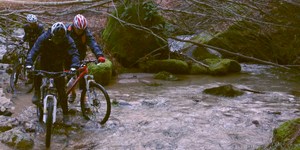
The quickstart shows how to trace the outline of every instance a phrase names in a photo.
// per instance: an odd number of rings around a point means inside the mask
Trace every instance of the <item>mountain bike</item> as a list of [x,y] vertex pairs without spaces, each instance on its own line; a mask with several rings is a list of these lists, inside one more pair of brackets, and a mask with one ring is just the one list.
[[33,84],[29,82],[29,75],[26,69],[25,68],[25,63],[27,55],[27,52],[25,48],[20,44],[16,47],[17,52],[16,53],[18,57],[15,61],[13,65],[13,69],[10,78],[10,86],[12,93],[17,94],[15,93],[23,91],[27,93],[31,92],[33,88]]
[[32,73],[35,76],[42,76],[42,84],[40,88],[41,94],[41,99],[42,97],[41,103],[37,105],[37,115],[40,121],[44,122],[46,125],[46,139],[45,141],[46,147],[49,147],[51,143],[52,125],[56,122],[57,102],[57,91],[54,84],[54,79],[57,78],[64,77],[70,75],[70,73],[66,72],[50,72],[42,70],[33,70]]
[[[67,90],[67,95],[69,95],[71,91],[75,88],[80,79],[84,79],[85,85],[86,85],[84,89],[82,89],[80,100],[80,103],[82,114],[85,119],[93,121],[104,125],[109,118],[111,111],[111,105],[110,98],[107,92],[103,86],[95,81],[93,75],[88,74],[88,68],[87,64],[90,63],[96,63],[98,62],[94,60],[90,61],[83,60],[85,61],[81,61],[81,67],[77,70],[79,74],[76,79],[75,75],[69,80],[74,80]],[[86,100],[89,105],[90,103],[90,108],[85,107],[85,102]],[[101,65],[101,63],[100,63],[96,65]]]

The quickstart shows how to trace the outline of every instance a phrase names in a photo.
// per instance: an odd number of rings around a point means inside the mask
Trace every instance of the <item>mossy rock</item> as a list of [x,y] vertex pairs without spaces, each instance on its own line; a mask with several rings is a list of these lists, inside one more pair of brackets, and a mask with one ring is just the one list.
[[144,63],[141,63],[140,66],[141,69],[146,72],[157,73],[163,71],[169,72],[173,74],[187,74],[189,73],[189,69],[188,65],[185,61],[174,59],[167,59],[163,60],[158,60],[148,61]]
[[107,60],[103,63],[93,64],[91,63],[88,65],[89,73],[93,75],[96,82],[101,84],[102,85],[108,85],[111,79],[112,75],[112,62],[110,60],[106,59]]
[[298,118],[296,119],[287,121],[281,125],[273,131],[273,137],[272,142],[273,143],[269,144],[268,149],[273,149],[292,150],[299,150],[300,148],[300,133],[299,135],[300,129],[300,118]]
[[190,72],[190,74],[194,75],[201,74],[208,74],[209,72],[208,68],[205,67],[201,65],[194,63],[191,65]]
[[160,72],[154,75],[154,79],[166,80],[171,81],[177,81],[178,79],[176,76],[168,72],[164,71],[163,71],[161,72]]
[[[169,51],[167,47],[167,41],[158,38],[151,33],[141,30],[136,27],[122,23],[114,17],[109,17],[107,25],[103,32],[102,37],[105,42],[105,46],[116,59],[125,67],[131,67],[136,64],[136,61],[150,53],[153,52],[151,55],[157,57],[154,59],[164,59],[168,57]],[[131,24],[136,24],[136,25],[145,27],[149,29],[154,33],[159,36],[164,37],[165,25],[166,24],[163,17],[159,13],[155,3],[152,1],[137,1],[127,0],[123,3],[117,3],[117,11],[113,12],[113,15],[122,20]],[[157,50],[154,52],[152,51]]]
[[184,50],[184,54],[185,52],[188,56],[192,56],[195,59],[199,61],[201,61],[205,59],[212,58],[219,58],[219,56],[214,53],[211,53],[211,51],[205,47],[201,46],[197,46],[196,45],[192,46]]
[[203,62],[209,66],[209,74],[216,75],[224,75],[232,73],[236,73],[241,71],[241,66],[237,61],[230,59],[205,59]]
[[245,93],[241,90],[229,84],[230,85],[225,85],[217,87],[206,89],[202,92],[204,93],[213,95],[218,96],[230,97],[234,97],[239,96],[244,94]]
[[[230,27],[225,31],[216,36],[205,44],[225,49],[229,51],[260,59],[275,62],[281,64],[295,64],[294,60],[296,60],[300,53],[299,49],[300,45],[300,38],[294,38],[300,36],[300,28],[285,28],[277,26],[264,26],[253,22],[243,21],[239,21]],[[275,9],[279,9],[286,10],[275,15],[279,15],[272,18],[276,18],[281,21],[283,21],[279,24],[287,24],[291,26],[297,26],[299,23],[299,17],[300,12],[298,6],[291,8],[290,4],[278,2],[279,4],[272,6]],[[233,56],[233,55],[226,53],[222,53],[223,57],[236,59],[241,62],[252,62],[255,60],[248,59],[244,57]],[[270,20],[265,21],[270,23]]]

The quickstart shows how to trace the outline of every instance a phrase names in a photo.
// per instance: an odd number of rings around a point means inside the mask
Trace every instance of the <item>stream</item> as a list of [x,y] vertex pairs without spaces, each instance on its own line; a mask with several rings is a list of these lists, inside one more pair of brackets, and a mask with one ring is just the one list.
[[[71,149],[96,150],[100,149],[109,150],[172,150],[176,149],[181,150],[254,150],[260,146],[264,146],[271,142],[273,129],[288,120],[297,118],[300,113],[299,108],[300,84],[299,72],[295,72],[277,69],[264,65],[252,65],[242,64],[242,73],[223,76],[197,75],[178,75],[179,81],[166,81],[153,79],[153,74],[143,73],[131,73],[121,74],[114,78],[106,88],[112,101],[117,103],[112,108],[111,116],[106,124],[102,126],[93,124],[85,120],[77,113],[71,117],[74,126],[67,129],[59,125],[55,126],[50,150],[54,150],[63,149],[67,150]],[[37,121],[35,114],[35,109],[31,102],[31,94],[20,95],[14,100],[15,104],[14,117],[18,117],[24,120],[33,120]],[[236,87],[250,89],[261,92],[262,93],[246,92],[244,95],[233,98],[215,96],[202,93],[204,89],[220,86],[220,85],[231,84]],[[45,149],[44,139],[45,135],[42,125],[37,124],[37,130],[31,135],[35,137],[35,141],[34,149]],[[70,110],[75,109],[80,106],[71,103]],[[159,86],[150,86],[146,83],[154,83]]]

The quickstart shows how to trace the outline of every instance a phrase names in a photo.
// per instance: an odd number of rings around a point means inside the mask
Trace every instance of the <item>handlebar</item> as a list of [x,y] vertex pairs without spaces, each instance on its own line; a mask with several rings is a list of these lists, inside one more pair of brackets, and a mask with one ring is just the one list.
[[83,60],[79,62],[84,65],[85,65],[89,63],[98,63],[98,60]]
[[51,72],[43,70],[33,70],[29,72],[34,74],[32,75],[38,76],[42,76],[51,78],[55,78],[68,76],[75,75],[75,73],[67,72],[63,71],[57,72]]

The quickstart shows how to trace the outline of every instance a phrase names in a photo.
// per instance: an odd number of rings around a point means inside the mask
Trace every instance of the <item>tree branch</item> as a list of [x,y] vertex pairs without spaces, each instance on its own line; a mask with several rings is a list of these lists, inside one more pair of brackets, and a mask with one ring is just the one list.
[[237,53],[231,52],[227,50],[220,48],[205,44],[198,43],[193,41],[188,40],[184,40],[173,37],[169,37],[175,40],[183,42],[187,42],[198,46],[202,46],[207,47],[213,49],[217,51],[226,52],[224,53],[230,54],[236,56],[243,57],[241,58],[246,58],[246,59],[258,62],[265,64],[273,65],[274,66],[283,68],[287,69],[291,69],[287,67],[282,65],[277,64],[267,61],[262,60],[252,57],[247,56]]

